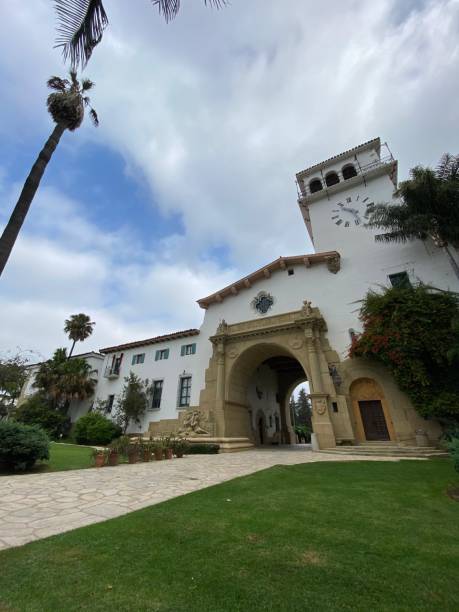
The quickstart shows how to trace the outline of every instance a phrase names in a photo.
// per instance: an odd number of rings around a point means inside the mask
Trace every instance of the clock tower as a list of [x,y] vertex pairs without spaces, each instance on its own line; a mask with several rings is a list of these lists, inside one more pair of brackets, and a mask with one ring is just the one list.
[[299,190],[299,206],[309,234],[316,251],[320,252],[336,250],[350,257],[368,249],[375,250],[374,232],[364,227],[375,204],[392,201],[397,182],[397,163],[386,145],[381,145],[380,139],[376,138],[299,172],[296,176]]

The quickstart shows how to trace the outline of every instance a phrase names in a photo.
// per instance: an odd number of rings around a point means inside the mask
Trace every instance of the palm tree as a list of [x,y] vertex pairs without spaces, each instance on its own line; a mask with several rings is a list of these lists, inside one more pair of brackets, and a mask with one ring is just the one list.
[[95,322],[91,322],[90,317],[83,313],[71,315],[65,322],[64,331],[73,342],[68,358],[70,359],[77,341],[83,341],[92,334]]
[[[64,60],[70,59],[71,66],[76,69],[80,64],[83,68],[89,60],[95,47],[102,39],[104,30],[108,23],[108,18],[104,8],[102,0],[54,0],[58,21],[58,34],[56,47],[63,47]],[[180,9],[180,0],[151,0],[153,5],[156,5],[167,22],[175,18]],[[218,8],[224,6],[228,0],[204,0],[204,4]]]
[[47,97],[47,107],[56,125],[54,129],[37,158],[27,178],[15,207],[0,239],[0,277],[4,269],[12,250],[46,168],[65,130],[73,131],[81,125],[84,117],[84,109],[89,106],[90,110],[90,116],[95,126],[99,125],[96,111],[90,107],[90,99],[86,94],[94,85],[89,79],[82,79],[81,86],[76,77],[76,72],[70,71],[70,80],[54,76],[47,81],[47,86],[55,91]]
[[72,399],[82,400],[93,395],[97,381],[92,376],[91,366],[83,359],[76,357],[70,360],[68,358],[66,348],[61,348],[56,350],[52,358],[47,361],[42,363],[35,377],[34,386],[50,400],[54,408],[66,412]]
[[387,230],[383,233],[375,236],[375,240],[381,242],[405,242],[417,239],[424,240],[431,239],[436,246],[443,249],[449,260],[457,278],[459,279],[459,266],[449,247],[459,247],[459,155],[444,154],[435,171],[434,169],[417,166],[410,171],[410,179],[401,183],[395,195],[403,201],[399,204],[383,203],[375,206],[369,218],[367,227]]

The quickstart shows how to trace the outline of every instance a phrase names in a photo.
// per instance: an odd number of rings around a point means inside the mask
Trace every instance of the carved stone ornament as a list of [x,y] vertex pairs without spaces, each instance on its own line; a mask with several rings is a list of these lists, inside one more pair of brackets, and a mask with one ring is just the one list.
[[322,399],[318,399],[313,402],[314,408],[316,412],[318,415],[322,415],[326,413],[327,409],[327,404],[326,400]]
[[252,308],[258,312],[258,313],[263,315],[267,313],[274,303],[274,299],[272,295],[264,291],[260,291],[257,295],[252,301],[251,304]]
[[226,332],[228,327],[228,325],[224,319],[222,319],[217,328],[216,334],[222,334]]
[[232,348],[227,353],[229,358],[234,359],[239,355],[238,349]]
[[180,434],[202,434],[209,435],[209,431],[204,427],[207,427],[207,420],[204,415],[200,410],[194,409],[196,410],[190,410],[186,412],[183,418],[182,425],[178,432]]
[[340,257],[338,256],[333,256],[327,259],[327,267],[329,271],[335,274],[340,271]]
[[303,340],[299,335],[295,335],[295,336],[289,339],[288,343],[290,347],[291,348],[295,350],[302,348],[303,344]]
[[308,316],[312,314],[312,310],[311,301],[304,300],[303,302],[302,311],[306,316]]

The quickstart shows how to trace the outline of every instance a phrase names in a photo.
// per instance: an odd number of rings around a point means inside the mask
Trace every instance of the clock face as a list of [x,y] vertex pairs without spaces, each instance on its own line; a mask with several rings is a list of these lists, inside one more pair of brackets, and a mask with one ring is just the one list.
[[363,227],[368,219],[370,214],[373,210],[375,205],[371,197],[364,195],[358,194],[353,197],[348,196],[332,204],[331,215],[331,220],[339,227],[349,228],[352,227]]

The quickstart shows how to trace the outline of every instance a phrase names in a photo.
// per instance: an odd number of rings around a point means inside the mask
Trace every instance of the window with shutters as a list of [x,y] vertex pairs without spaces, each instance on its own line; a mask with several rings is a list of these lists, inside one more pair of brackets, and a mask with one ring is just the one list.
[[132,360],[132,365],[141,364],[143,364],[145,359],[145,353],[141,354],[139,354],[133,355]]
[[181,356],[183,356],[192,355],[196,353],[196,345],[197,344],[193,343],[192,344],[182,345],[181,350]]
[[155,361],[168,359],[169,355],[169,349],[159,349],[161,350],[157,350],[155,356]]
[[155,380],[154,382],[153,380],[152,399],[152,403],[151,408],[154,409],[159,409],[161,404],[162,393],[163,385],[163,380]]
[[178,403],[179,407],[187,407],[190,405],[191,389],[191,376],[184,376],[180,378],[179,387],[179,401]]

